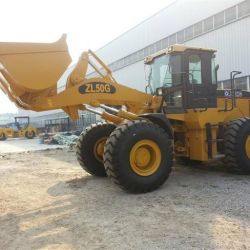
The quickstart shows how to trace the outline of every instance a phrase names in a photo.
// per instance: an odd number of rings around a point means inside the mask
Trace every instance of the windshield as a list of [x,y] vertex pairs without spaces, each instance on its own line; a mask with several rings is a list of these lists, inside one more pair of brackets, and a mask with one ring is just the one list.
[[159,87],[171,87],[176,86],[182,83],[181,62],[181,55],[162,55],[162,56],[155,58],[152,64],[149,65],[150,69],[149,82],[152,87],[154,91]]

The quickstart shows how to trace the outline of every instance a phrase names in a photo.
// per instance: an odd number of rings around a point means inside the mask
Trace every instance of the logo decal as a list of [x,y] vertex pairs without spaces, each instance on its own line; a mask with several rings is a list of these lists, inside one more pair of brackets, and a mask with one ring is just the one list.
[[[227,97],[231,97],[232,95],[231,91],[232,92],[231,90],[225,90],[224,92],[224,96]],[[235,97],[242,97],[243,96],[242,91],[236,90],[235,93]]]
[[78,88],[80,89],[78,89],[81,94],[98,93],[114,94],[116,91],[115,87],[109,83],[97,82],[91,82],[93,83],[89,83],[83,84],[83,85]]

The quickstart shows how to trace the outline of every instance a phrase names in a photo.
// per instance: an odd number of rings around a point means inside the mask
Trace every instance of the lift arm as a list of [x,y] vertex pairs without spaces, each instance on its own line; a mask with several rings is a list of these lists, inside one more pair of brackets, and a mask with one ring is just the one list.
[[40,43],[0,43],[0,87],[16,105],[24,109],[39,111],[62,109],[73,119],[78,119],[78,111],[86,109],[86,104],[97,108],[102,104],[113,106],[122,105],[126,106],[127,110],[137,114],[155,111],[159,108],[160,104],[159,98],[139,91],[116,82],[112,75],[111,71],[96,54],[91,51],[83,52],[67,79],[65,89],[61,92],[57,94],[57,82],[71,62],[66,42],[65,34],[60,40],[52,44]]

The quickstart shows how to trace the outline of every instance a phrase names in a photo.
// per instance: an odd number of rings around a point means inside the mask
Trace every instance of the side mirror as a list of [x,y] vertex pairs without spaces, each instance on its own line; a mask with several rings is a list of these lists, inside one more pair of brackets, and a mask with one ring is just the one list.
[[152,72],[152,68],[151,65],[149,65],[145,64],[144,67],[145,78],[146,82],[149,82],[151,77]]
[[218,63],[215,67],[215,68],[216,73],[219,69],[219,65]]
[[218,75],[219,65],[218,63],[215,67],[215,79],[217,85],[218,79]]
[[171,67],[169,62],[167,65],[167,69],[169,73],[173,73],[171,71]]

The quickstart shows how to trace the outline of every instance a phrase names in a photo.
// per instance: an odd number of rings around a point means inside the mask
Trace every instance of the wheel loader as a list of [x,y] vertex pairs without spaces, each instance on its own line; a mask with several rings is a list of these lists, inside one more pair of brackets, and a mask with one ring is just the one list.
[[29,116],[22,116],[18,117],[15,117],[15,122],[7,124],[6,126],[2,127],[0,127],[0,141],[3,141],[7,139],[8,138],[12,138],[25,137],[28,139],[32,139],[36,136],[37,132],[36,128],[32,127],[30,124],[30,120]]
[[147,81],[145,93],[119,83],[114,78],[111,71],[96,54],[91,51],[83,52],[73,70],[68,76],[65,88],[62,92],[57,93],[57,81],[67,68],[71,61],[64,34],[56,43],[0,43],[0,87],[18,107],[29,110],[40,111],[59,109],[63,109],[73,120],[78,119],[79,110],[86,110],[99,115],[105,121],[93,125],[84,130],[78,140],[76,152],[78,161],[82,168],[92,175],[110,177],[112,181],[126,191],[134,193],[142,193],[155,190],[167,180],[170,174],[174,159],[189,162],[194,161],[205,162],[215,159],[222,159],[228,169],[246,173],[250,173],[250,93],[236,89],[234,79],[241,72],[235,71],[231,73],[231,88],[226,90],[217,90],[217,72],[219,68],[215,63],[216,50],[212,49],[192,47],[177,44],[169,47],[145,58],[145,69],[147,73]]

